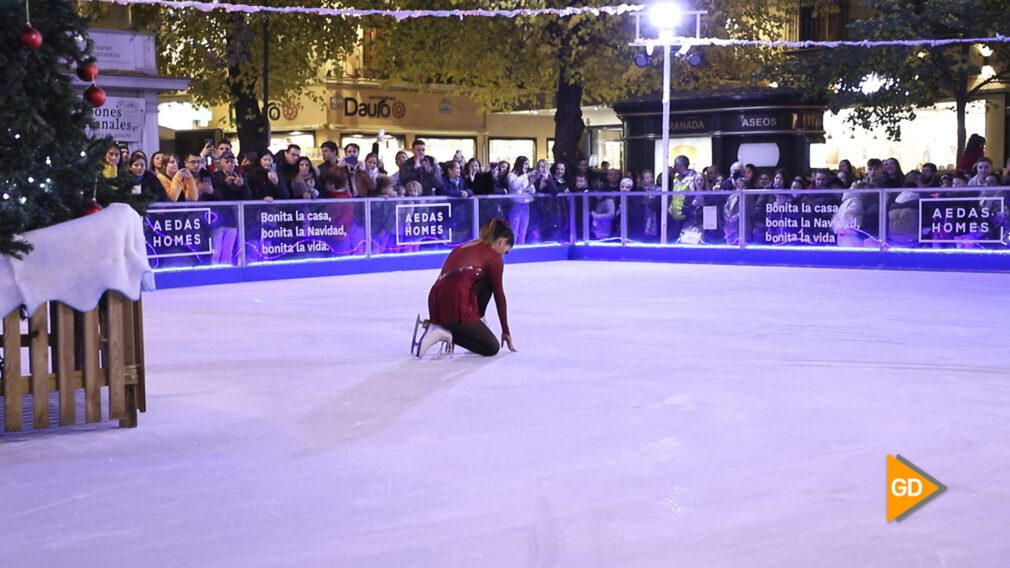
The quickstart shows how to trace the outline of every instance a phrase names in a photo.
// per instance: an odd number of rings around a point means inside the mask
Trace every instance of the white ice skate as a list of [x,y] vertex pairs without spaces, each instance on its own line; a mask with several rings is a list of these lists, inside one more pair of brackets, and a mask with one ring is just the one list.
[[[419,358],[423,358],[425,354],[429,351],[431,347],[438,343],[442,343],[441,352],[448,354],[453,354],[454,346],[451,332],[444,328],[427,320],[421,320],[419,315],[415,324],[414,338],[412,342],[412,354]],[[424,330],[419,340],[417,336],[418,331],[422,326]]]
[[417,317],[414,330],[411,347],[411,352],[414,356],[418,353],[419,341],[418,333],[423,327],[426,331],[427,322],[422,320],[418,313]]

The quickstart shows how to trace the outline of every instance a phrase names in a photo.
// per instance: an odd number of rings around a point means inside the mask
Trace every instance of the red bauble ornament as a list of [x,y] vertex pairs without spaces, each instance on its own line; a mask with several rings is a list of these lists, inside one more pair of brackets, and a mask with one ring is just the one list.
[[103,207],[93,198],[85,207],[82,211],[82,215],[90,215],[102,211]]
[[92,82],[99,76],[99,69],[96,62],[93,60],[88,60],[81,63],[77,68],[76,74],[82,81]]
[[24,48],[33,51],[39,49],[43,42],[43,37],[41,33],[29,23],[26,23],[24,29],[19,38]]
[[106,101],[106,94],[104,90],[93,83],[89,88],[84,91],[84,98],[96,108],[103,106]]

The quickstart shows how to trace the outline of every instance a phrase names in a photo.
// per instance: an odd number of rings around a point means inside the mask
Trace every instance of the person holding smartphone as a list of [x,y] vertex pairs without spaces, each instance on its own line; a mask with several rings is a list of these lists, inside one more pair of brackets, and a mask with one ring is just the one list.
[[[235,156],[229,150],[220,154],[216,170],[211,174],[212,194],[200,198],[205,201],[230,201],[251,200],[252,196],[246,181],[238,169]],[[212,263],[217,264],[232,264],[236,257],[236,243],[238,239],[237,224],[234,207],[215,207],[211,221]]]
[[378,156],[374,153],[368,155],[365,159],[356,169],[354,177],[354,186],[358,191],[360,196],[374,197],[379,195],[377,188],[377,183],[380,172],[378,164]]
[[413,155],[400,165],[399,179],[400,183],[405,185],[408,181],[418,181],[422,186],[424,195],[428,196],[433,195],[435,188],[442,188],[444,184],[441,173],[441,168],[434,164],[430,157],[426,155],[426,145],[423,140],[417,139],[412,143],[412,151]]
[[251,200],[251,194],[244,178],[238,168],[235,155],[227,151],[222,153],[218,161],[216,171],[213,172],[211,177],[215,195],[220,200]]
[[291,198],[296,199],[313,199],[319,197],[319,192],[316,186],[316,181],[319,176],[309,158],[302,156],[297,163],[298,172],[290,189]]
[[336,168],[341,169],[351,191],[351,195],[355,197],[367,197],[367,188],[358,188],[355,179],[359,164],[360,145],[354,143],[348,143],[344,148],[344,157],[339,160]]
[[271,202],[275,199],[289,199],[290,195],[287,186],[281,183],[272,154],[267,149],[259,153],[258,158],[250,170],[248,176],[249,189],[254,199],[260,199]]
[[507,177],[508,193],[518,196],[513,199],[509,213],[509,220],[515,234],[516,244],[524,244],[526,240],[526,235],[529,225],[529,203],[533,200],[532,195],[536,193],[537,189],[534,185],[530,173],[530,166],[529,159],[524,156],[519,156]]
[[212,139],[208,138],[200,151],[199,156],[201,160],[201,166],[206,168],[212,172],[216,169],[216,162],[220,155],[217,151],[215,147]]
[[168,201],[175,202],[180,200],[187,201],[197,201],[199,197],[197,181],[192,171],[188,168],[180,166],[178,157],[173,154],[162,154],[161,167],[156,167],[156,176],[165,191],[159,194],[159,201]]

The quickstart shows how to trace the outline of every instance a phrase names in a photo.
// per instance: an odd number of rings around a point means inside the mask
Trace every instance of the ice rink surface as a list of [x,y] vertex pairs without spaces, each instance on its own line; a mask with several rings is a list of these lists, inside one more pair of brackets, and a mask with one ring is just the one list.
[[[413,322],[437,273],[431,270],[165,290],[145,296],[148,408],[136,430],[84,426],[0,437],[0,558],[5,566],[377,566],[578,566],[1007,566],[1010,560],[1010,275],[589,262],[507,265],[505,284],[517,353],[414,360],[407,356]],[[948,491],[900,523],[885,523],[885,457],[899,453],[950,487]]]

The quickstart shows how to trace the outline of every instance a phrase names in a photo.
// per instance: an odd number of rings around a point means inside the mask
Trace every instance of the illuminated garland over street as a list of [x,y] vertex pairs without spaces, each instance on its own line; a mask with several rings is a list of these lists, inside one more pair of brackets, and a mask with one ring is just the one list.
[[[641,4],[623,4],[610,6],[504,10],[500,9],[434,10],[393,10],[284,6],[266,6],[183,0],[83,0],[87,1],[111,3],[122,5],[153,5],[176,9],[191,9],[205,12],[218,11],[247,13],[306,14],[330,17],[348,17],[355,18],[375,16],[391,17],[399,21],[409,19],[434,17],[441,18],[499,17],[514,18],[518,17],[549,16],[567,17],[584,14],[598,15],[602,14],[615,15],[644,11],[647,7]],[[997,34],[993,37],[971,38],[922,39],[869,41],[793,41],[728,39],[716,38],[672,38],[668,40],[645,40],[643,43],[700,46],[789,48],[787,49],[858,47],[868,48],[889,46],[910,47],[934,47],[950,45],[989,43],[1010,43],[1010,37]]]
[[711,38],[675,37],[667,41],[659,40],[643,40],[643,43],[652,43],[656,45],[667,43],[674,45],[734,47],[762,47],[799,49],[820,47],[822,48],[859,47],[867,48],[874,47],[934,47],[952,45],[990,43],[1010,43],[1010,37],[997,34],[993,37],[971,38],[890,40],[873,41],[869,40],[851,41],[814,41],[754,40]]
[[538,9],[493,10],[479,9],[457,10],[397,10],[280,6],[266,6],[178,0],[84,0],[112,3],[123,5],[154,5],[177,9],[193,9],[204,12],[217,11],[250,13],[307,14],[331,17],[358,17],[381,16],[392,17],[398,20],[429,17],[450,18],[483,17],[514,17],[548,15],[567,17],[583,14],[598,15],[602,14],[617,15],[645,10],[645,6],[622,4],[617,6],[552,8]]

